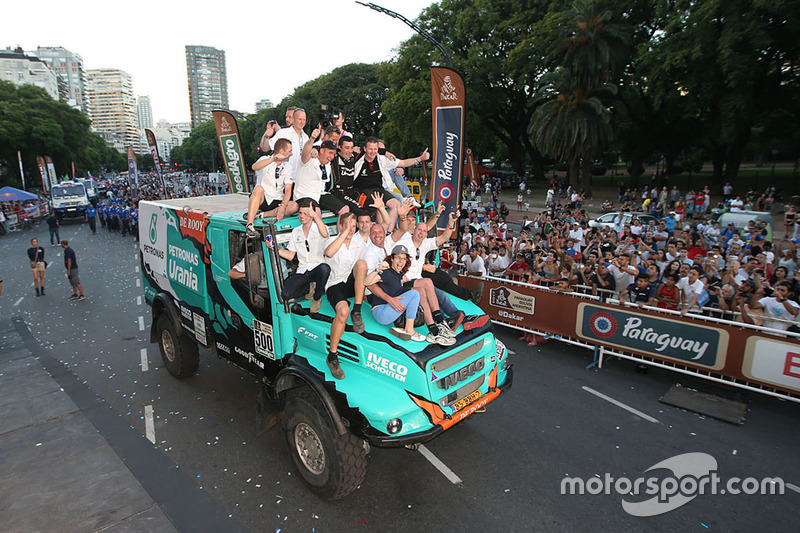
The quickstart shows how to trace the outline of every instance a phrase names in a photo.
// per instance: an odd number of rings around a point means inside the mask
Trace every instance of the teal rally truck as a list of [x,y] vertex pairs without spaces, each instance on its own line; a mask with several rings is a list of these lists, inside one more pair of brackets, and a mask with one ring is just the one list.
[[[340,362],[347,378],[336,381],[325,364],[334,312],[324,297],[319,313],[310,313],[311,300],[284,301],[281,297],[283,283],[292,273],[293,266],[266,244],[285,247],[293,228],[300,224],[297,217],[255,220],[259,239],[247,239],[245,229],[248,195],[229,195],[140,202],[140,258],[145,297],[152,310],[150,342],[158,343],[166,369],[176,378],[187,378],[197,372],[200,346],[230,361],[256,376],[268,397],[282,410],[282,426],[289,451],[304,482],[322,498],[338,500],[357,488],[365,478],[369,446],[415,448],[483,409],[511,386],[513,372],[505,345],[494,336],[491,322],[467,332],[459,326],[456,344],[448,347],[402,340],[389,333],[389,328],[374,321],[366,300],[362,311],[366,331],[358,335],[349,323],[339,345]],[[483,314],[476,304],[453,297],[454,304],[467,314]],[[228,276],[230,269],[244,260],[246,278],[235,281]],[[323,219],[332,236],[336,234],[336,216],[323,212]]]

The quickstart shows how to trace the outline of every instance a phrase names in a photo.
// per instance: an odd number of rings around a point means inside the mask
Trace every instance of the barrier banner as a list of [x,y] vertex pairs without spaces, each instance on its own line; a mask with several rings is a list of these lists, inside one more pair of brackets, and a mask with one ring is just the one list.
[[249,193],[249,185],[248,181],[237,123],[235,117],[229,112],[215,109],[212,113],[219,141],[221,153],[225,163],[225,167],[230,193]]
[[163,193],[162,198],[166,197],[167,191],[166,186],[161,167],[156,138],[152,130],[148,129],[144,129],[148,144],[157,172]]
[[129,181],[131,189],[131,197],[135,197],[136,195],[138,173],[136,159],[136,155],[131,144],[127,148],[127,159],[128,165]]
[[464,81],[457,71],[443,67],[431,67],[433,135],[433,151],[434,161],[431,182],[432,199],[437,203],[441,202],[446,209],[437,222],[437,229],[446,230],[450,212],[456,210],[461,198],[461,182],[464,153],[464,132],[466,99]]
[[43,190],[45,193],[49,193],[50,189],[47,172],[44,159],[40,156],[36,157],[37,164],[41,177]]
[[498,282],[467,276],[459,276],[458,284],[472,290],[479,282],[485,284],[480,306],[492,320],[525,329],[573,339],[588,347],[599,346],[703,372],[715,377],[732,378],[751,384],[794,394],[800,393],[800,339],[780,336],[720,322],[664,313],[590,300],[574,294],[540,289],[528,285]]

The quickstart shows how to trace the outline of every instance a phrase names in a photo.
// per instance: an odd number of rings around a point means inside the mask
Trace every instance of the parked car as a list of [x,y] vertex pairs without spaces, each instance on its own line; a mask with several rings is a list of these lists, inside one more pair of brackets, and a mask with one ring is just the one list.
[[747,227],[749,221],[762,222],[766,224],[767,230],[767,239],[772,241],[772,238],[775,222],[770,212],[754,211],[748,211],[740,210],[722,213],[716,220],[720,222],[720,227],[724,229],[731,222],[733,222],[737,230],[741,230]]
[[[606,213],[593,220],[589,221],[589,226],[593,228],[600,228],[611,227],[613,228],[619,216],[620,212],[616,212]],[[657,217],[648,214],[631,212],[623,212],[623,220],[625,224],[631,224],[634,217],[639,219],[646,227],[652,219],[658,221]]]

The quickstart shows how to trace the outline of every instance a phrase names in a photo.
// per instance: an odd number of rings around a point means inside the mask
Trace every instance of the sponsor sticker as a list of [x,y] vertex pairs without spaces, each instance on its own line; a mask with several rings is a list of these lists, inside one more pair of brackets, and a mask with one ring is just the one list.
[[[498,286],[500,287],[491,288],[489,292],[489,302],[491,306],[512,311],[533,315],[535,311],[535,296],[522,293],[505,286]],[[521,319],[524,317],[508,316],[505,314],[504,316],[508,318]]]
[[763,337],[756,336],[748,338],[745,348],[742,369],[742,374],[750,379],[789,389],[800,392],[800,347],[796,344]]
[[203,317],[199,314],[193,312],[193,320],[195,335],[196,339],[204,345],[208,344],[207,343],[207,338],[206,334],[205,321]]

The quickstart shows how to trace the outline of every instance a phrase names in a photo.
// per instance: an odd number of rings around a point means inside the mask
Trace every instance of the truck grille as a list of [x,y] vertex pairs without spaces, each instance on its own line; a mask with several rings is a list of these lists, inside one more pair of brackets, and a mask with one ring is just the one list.
[[485,340],[481,338],[479,341],[472,344],[445,358],[432,363],[431,368],[435,373],[440,373],[456,365],[478,353],[483,347]]
[[443,407],[449,406],[479,389],[485,380],[485,375],[480,375],[479,377],[454,391],[451,392],[446,396],[440,399],[440,405]]

